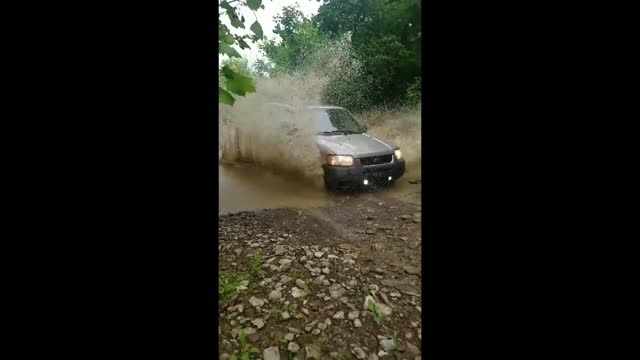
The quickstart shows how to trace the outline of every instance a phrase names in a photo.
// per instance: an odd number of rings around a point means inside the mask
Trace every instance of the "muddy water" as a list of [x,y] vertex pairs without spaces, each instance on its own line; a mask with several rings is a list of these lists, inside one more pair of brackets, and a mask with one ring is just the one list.
[[219,164],[219,214],[231,213],[263,209],[282,208],[310,208],[334,205],[342,198],[346,196],[374,196],[381,199],[388,197],[403,198],[408,195],[421,191],[421,185],[408,184],[410,179],[418,178],[410,172],[404,177],[398,180],[393,187],[373,189],[365,192],[352,192],[333,194],[327,193],[324,189],[295,177],[285,176],[266,168],[243,163]]
[[281,175],[268,169],[247,164],[238,164],[224,165],[219,165],[219,214],[242,211],[285,207],[298,208],[305,208],[326,206],[329,202],[329,196],[323,189],[315,187],[311,184],[294,178]]

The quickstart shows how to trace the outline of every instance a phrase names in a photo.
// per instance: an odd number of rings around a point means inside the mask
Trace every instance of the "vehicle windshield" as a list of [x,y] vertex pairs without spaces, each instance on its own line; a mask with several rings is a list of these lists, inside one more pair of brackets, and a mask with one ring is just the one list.
[[366,131],[349,112],[343,109],[312,109],[310,112],[315,132],[321,134],[358,134],[363,133]]

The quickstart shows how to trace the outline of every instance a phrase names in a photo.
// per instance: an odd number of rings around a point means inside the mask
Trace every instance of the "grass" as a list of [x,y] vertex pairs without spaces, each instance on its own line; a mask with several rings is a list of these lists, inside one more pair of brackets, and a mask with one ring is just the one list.
[[[240,329],[239,335],[240,347],[240,360],[249,360],[252,353],[259,353],[258,349],[252,346],[246,345],[246,338],[244,329]],[[228,360],[239,360],[238,355],[234,352],[232,356]]]
[[270,310],[270,316],[274,318],[276,320],[281,320],[282,318],[282,313],[283,311],[279,309],[280,308],[273,306]]
[[232,297],[236,293],[236,289],[242,281],[246,279],[246,275],[237,273],[232,273],[228,274],[222,274],[219,278],[218,289],[219,295],[221,299],[227,299]]
[[303,291],[308,295],[309,293],[310,295],[312,291],[311,290],[308,284],[306,282],[303,287]]
[[367,306],[369,311],[373,314],[374,320],[377,326],[381,326],[382,322],[382,319],[379,313],[379,308],[377,304],[371,300],[369,299]]
[[298,268],[294,268],[289,272],[289,276],[295,279],[302,279],[303,275],[304,277],[304,272]]
[[262,258],[261,253],[259,249],[257,249],[252,256],[250,260],[250,273],[252,277],[254,280],[261,279],[263,276],[261,269],[262,262]]

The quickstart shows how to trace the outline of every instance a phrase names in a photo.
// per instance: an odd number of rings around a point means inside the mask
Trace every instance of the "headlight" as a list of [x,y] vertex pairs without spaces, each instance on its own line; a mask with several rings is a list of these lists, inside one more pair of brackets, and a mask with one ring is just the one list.
[[396,149],[394,153],[395,153],[395,156],[398,160],[402,158],[402,151],[401,153],[400,149]]
[[352,156],[344,155],[329,155],[327,159],[327,163],[330,165],[335,166],[352,166],[353,164],[353,158]]

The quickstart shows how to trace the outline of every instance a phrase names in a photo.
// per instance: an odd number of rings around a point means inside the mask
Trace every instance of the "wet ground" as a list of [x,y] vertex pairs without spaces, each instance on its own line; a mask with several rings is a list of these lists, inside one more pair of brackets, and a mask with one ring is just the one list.
[[377,188],[363,193],[353,192],[344,192],[337,194],[328,194],[323,187],[301,179],[276,173],[272,170],[248,164],[219,165],[219,214],[231,213],[264,209],[287,208],[314,208],[327,206],[341,201],[347,196],[363,196],[369,194],[384,198],[389,197],[401,198],[422,189],[420,184],[410,184],[409,181],[420,178],[410,173],[398,180],[391,188]]

